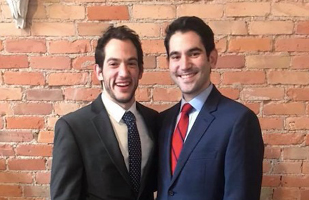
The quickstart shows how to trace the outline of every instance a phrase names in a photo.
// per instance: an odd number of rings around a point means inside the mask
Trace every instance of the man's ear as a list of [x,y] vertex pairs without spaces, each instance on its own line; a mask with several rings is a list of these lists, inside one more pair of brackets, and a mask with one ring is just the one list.
[[211,66],[212,69],[216,67],[218,57],[218,53],[216,49],[213,49],[210,54],[209,57],[209,62]]
[[99,81],[103,81],[103,68],[100,68],[98,64],[95,64],[94,69],[94,70],[96,74],[96,76]]

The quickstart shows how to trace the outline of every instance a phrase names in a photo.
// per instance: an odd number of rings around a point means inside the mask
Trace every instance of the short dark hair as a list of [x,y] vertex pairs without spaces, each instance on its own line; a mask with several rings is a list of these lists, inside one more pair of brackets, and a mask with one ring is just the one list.
[[215,46],[214,38],[214,34],[211,28],[201,19],[197,17],[193,16],[185,16],[179,18],[174,21],[167,27],[165,31],[166,35],[164,42],[168,58],[169,58],[169,42],[172,35],[179,31],[183,33],[187,32],[192,31],[199,35],[204,46],[206,51],[207,56],[208,58],[212,50],[214,50]]
[[143,51],[141,45],[141,43],[139,37],[136,33],[136,32],[126,26],[121,26],[117,27],[109,26],[104,33],[100,39],[99,37],[98,43],[95,50],[95,63],[101,68],[103,68],[103,65],[105,57],[105,47],[108,42],[112,39],[126,40],[130,40],[133,44],[135,47],[137,52],[138,66],[141,73],[143,70]]

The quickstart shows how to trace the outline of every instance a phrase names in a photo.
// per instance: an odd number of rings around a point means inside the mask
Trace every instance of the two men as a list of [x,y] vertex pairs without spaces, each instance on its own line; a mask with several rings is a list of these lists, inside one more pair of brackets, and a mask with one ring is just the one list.
[[[153,199],[152,193],[156,185],[155,179],[158,178],[158,200],[235,200],[258,200],[260,195],[264,146],[257,117],[253,112],[244,106],[223,96],[210,81],[211,68],[215,67],[218,55],[215,48],[213,31],[198,17],[182,17],[174,21],[167,29],[165,43],[171,76],[182,92],[182,100],[176,105],[157,116],[156,112],[144,107],[135,101],[134,94],[143,71],[142,64],[142,52],[138,38],[132,31],[122,27],[109,29],[99,41],[96,51],[96,72],[98,79],[103,82],[103,92],[92,104],[60,119],[56,124],[51,186],[52,199],[105,199],[112,200],[137,199],[144,200]],[[131,125],[126,126],[124,116],[129,110],[136,116],[137,130]],[[155,159],[155,143],[156,118],[160,119],[160,127],[158,144],[159,160]],[[142,145],[128,144],[132,133],[135,139],[137,131]],[[136,176],[138,168],[142,169],[142,174]],[[158,173],[153,169],[158,161]],[[142,156],[141,162],[137,157]]]
[[103,90],[96,100],[89,105],[65,116],[58,120],[55,127],[55,132],[51,179],[51,199],[56,200],[83,200],[87,199],[126,200],[154,200],[153,193],[156,186],[155,159],[155,124],[157,112],[147,108],[135,101],[134,94],[143,73],[143,54],[139,37],[131,30],[126,27],[122,26],[116,28],[110,27],[99,40],[95,54],[96,65],[95,70],[97,77],[102,83]]

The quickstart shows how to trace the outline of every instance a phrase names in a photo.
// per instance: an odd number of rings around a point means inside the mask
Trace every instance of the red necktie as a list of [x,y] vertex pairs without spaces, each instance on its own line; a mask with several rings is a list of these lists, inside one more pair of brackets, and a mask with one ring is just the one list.
[[189,121],[189,114],[188,114],[192,108],[192,107],[189,103],[185,103],[182,108],[181,115],[180,119],[173,134],[172,138],[171,157],[171,170],[172,174],[173,174],[182,148],[188,127]]

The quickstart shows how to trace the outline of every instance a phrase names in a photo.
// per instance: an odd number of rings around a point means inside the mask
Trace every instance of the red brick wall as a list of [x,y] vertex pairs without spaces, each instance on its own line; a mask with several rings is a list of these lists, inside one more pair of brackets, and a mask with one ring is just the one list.
[[100,91],[99,83],[94,77],[92,69],[94,61],[93,55],[96,42],[103,29],[110,24],[120,25],[125,24],[137,31],[141,37],[145,54],[145,72],[137,93],[137,100],[160,111],[179,101],[180,93],[171,80],[165,61],[165,52],[163,44],[164,30],[167,24],[177,17],[184,15],[196,15],[208,22],[215,32],[220,57],[217,68],[213,70],[212,80],[220,89],[222,93],[249,106],[259,117],[263,131],[263,135],[266,146],[265,152],[262,200],[309,200],[309,54],[309,11],[308,0],[298,1],[264,1],[216,0],[212,1],[196,0],[146,0],[142,1],[130,0],[30,0],[27,28],[23,30],[16,29],[5,0],[0,0],[0,200],[44,200],[49,198],[49,182],[54,124],[59,117],[84,105],[95,98]]

